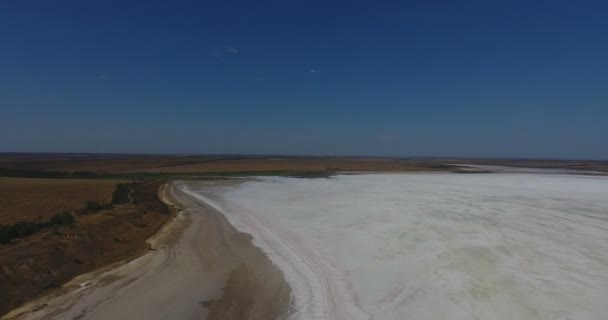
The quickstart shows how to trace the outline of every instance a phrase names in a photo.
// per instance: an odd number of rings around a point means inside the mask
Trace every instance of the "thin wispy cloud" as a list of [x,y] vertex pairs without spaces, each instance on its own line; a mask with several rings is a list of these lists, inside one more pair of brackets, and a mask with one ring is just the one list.
[[213,52],[209,54],[211,55],[211,56],[216,59],[220,61],[224,61],[225,60],[224,55],[218,52]]
[[224,51],[231,54],[235,55],[239,53],[239,50],[237,48],[229,46],[228,46],[224,48]]
[[99,80],[108,80],[108,76],[104,74],[100,74],[95,77]]
[[319,68],[312,68],[308,70],[308,73],[313,74],[319,74],[321,73],[321,69]]
[[239,49],[235,47],[231,46],[226,46],[219,50],[211,52],[210,55],[214,58],[219,61],[225,61],[228,57],[229,56],[233,56],[239,54]]

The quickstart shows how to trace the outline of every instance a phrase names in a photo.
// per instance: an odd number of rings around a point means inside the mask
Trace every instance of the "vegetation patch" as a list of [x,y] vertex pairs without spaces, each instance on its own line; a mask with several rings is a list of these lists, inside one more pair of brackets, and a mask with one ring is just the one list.
[[119,183],[116,187],[112,195],[112,201],[106,202],[95,200],[87,201],[84,207],[76,210],[73,213],[66,211],[52,215],[49,219],[45,220],[40,219],[29,221],[21,221],[8,225],[0,225],[0,243],[7,244],[16,239],[32,235],[46,228],[54,226],[58,226],[73,225],[76,216],[90,214],[110,209],[117,205],[129,203],[132,191],[137,187],[137,183]]
[[22,221],[9,225],[0,225],[0,243],[5,244],[11,243],[12,240],[32,235],[39,231],[52,226],[60,226],[73,225],[75,218],[70,212],[62,212],[51,216],[51,218],[45,221]]
[[[3,235],[12,237],[16,234],[23,239],[10,241],[0,246],[0,316],[28,301],[45,294],[76,276],[145,252],[149,248],[146,240],[162,226],[170,216],[171,211],[158,197],[158,191],[162,182],[157,182],[144,182],[117,187],[116,198],[118,202],[106,210],[92,211],[79,215],[74,212],[61,212],[43,221],[30,221],[0,226]],[[98,209],[106,204],[95,203],[85,206],[90,210]],[[122,202],[128,198],[128,202]]]

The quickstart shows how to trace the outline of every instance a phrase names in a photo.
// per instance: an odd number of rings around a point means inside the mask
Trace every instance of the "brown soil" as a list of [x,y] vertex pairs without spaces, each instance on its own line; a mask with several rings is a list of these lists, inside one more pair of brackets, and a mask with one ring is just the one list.
[[42,179],[20,178],[8,178],[0,177],[0,224],[11,224],[18,221],[35,220],[39,218],[46,219],[54,214],[64,211],[72,211],[84,207],[86,201],[109,201],[116,185],[119,181],[114,180],[72,179]]
[[160,201],[157,195],[160,183],[152,183],[135,188],[133,195],[133,204],[124,205],[94,214],[79,217],[73,226],[47,230],[33,236],[20,240],[8,245],[0,245],[0,314],[3,314],[34,298],[38,297],[61,285],[77,275],[141,254],[149,248],[146,239],[156,232],[171,215],[166,205]]

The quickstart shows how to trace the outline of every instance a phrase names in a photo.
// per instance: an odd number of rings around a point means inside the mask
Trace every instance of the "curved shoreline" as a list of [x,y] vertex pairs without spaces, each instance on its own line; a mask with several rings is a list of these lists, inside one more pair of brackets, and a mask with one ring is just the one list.
[[355,300],[346,275],[333,265],[305,246],[299,244],[298,238],[292,236],[270,221],[265,221],[254,214],[249,214],[246,208],[224,208],[220,201],[215,201],[216,194],[203,191],[198,192],[190,190],[184,191],[202,203],[212,207],[227,220],[236,229],[252,237],[254,246],[258,247],[283,273],[287,284],[291,287],[293,301],[290,319],[296,320],[313,319],[343,319],[366,320],[371,317],[359,308]]
[[235,229],[221,213],[193,198],[180,189],[186,187],[203,188],[225,182],[189,182],[172,182],[165,190],[165,195],[174,206],[181,208],[179,214],[150,239],[151,249],[141,256],[112,268],[107,267],[75,278],[56,292],[29,303],[5,316],[6,319],[148,319],[285,319],[289,319],[291,290],[282,273],[264,253],[252,243],[252,237]]
[[[188,182],[181,185],[185,187],[179,191],[190,198],[182,197],[180,201],[187,202],[191,208],[199,206],[209,213],[211,224],[207,225],[208,238],[216,238],[209,243],[210,250],[206,250],[208,254],[208,263],[215,265],[229,273],[223,287],[223,293],[219,298],[205,302],[204,306],[208,308],[207,320],[238,319],[291,319],[292,296],[290,287],[285,280],[283,273],[259,247],[255,246],[252,236],[239,230],[233,226],[224,214],[212,205],[195,197],[189,191],[195,184],[202,184],[204,189],[206,183]],[[213,187],[222,182],[213,182]],[[231,184],[235,182],[224,182]]]

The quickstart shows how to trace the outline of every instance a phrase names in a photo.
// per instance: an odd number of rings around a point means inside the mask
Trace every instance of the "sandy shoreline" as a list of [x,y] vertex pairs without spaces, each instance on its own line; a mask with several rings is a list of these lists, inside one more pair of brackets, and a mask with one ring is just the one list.
[[254,319],[284,319],[288,316],[291,293],[281,271],[277,269],[261,250],[253,245],[251,237],[234,229],[222,214],[182,191],[182,188],[197,189],[223,182],[174,182],[167,187],[163,197],[181,210],[175,219],[166,225],[150,240],[151,250],[142,256],[119,266],[108,267],[75,278],[55,293],[33,301],[7,315],[1,319]]

